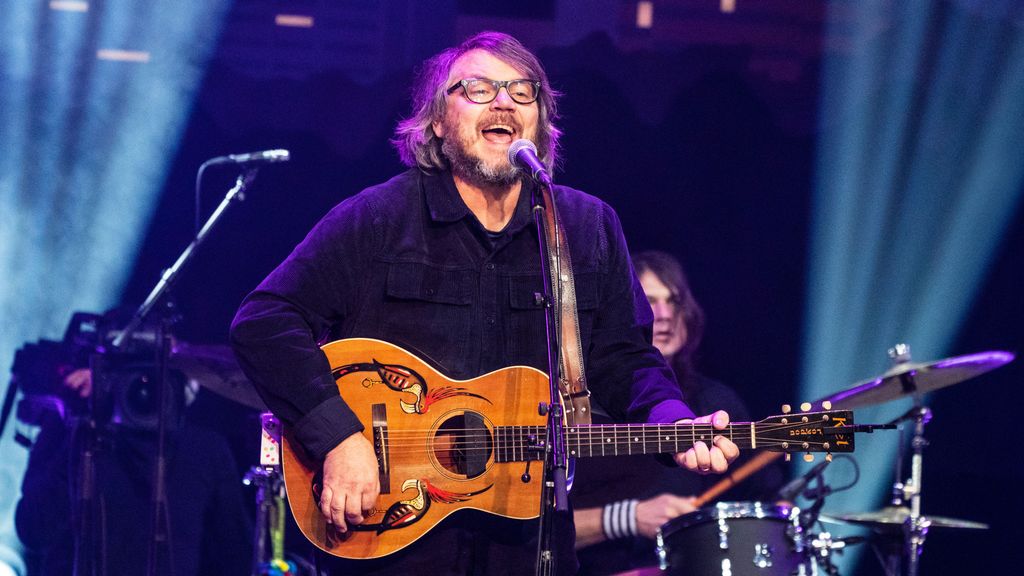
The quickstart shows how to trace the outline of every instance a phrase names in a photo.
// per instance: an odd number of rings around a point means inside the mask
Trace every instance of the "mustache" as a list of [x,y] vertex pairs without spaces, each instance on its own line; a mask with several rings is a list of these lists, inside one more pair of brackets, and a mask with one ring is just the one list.
[[496,124],[503,124],[513,127],[517,133],[522,134],[522,125],[513,113],[503,113],[499,112],[482,116],[477,125],[478,129],[481,130],[489,126]]

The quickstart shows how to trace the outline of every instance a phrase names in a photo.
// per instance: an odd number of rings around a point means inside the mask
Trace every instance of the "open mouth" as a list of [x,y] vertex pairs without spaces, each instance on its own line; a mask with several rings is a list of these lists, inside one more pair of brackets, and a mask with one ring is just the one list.
[[505,124],[494,124],[484,127],[481,132],[485,140],[492,143],[509,144],[515,139],[516,133],[515,129],[511,125]]

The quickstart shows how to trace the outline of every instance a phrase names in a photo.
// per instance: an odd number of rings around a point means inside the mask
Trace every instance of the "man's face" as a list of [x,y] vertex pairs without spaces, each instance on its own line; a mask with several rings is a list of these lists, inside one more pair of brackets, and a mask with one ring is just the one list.
[[670,360],[685,345],[688,334],[683,316],[683,311],[669,288],[650,270],[646,270],[640,275],[639,280],[650,304],[654,315],[654,332],[653,343],[666,359]]
[[[454,174],[475,184],[510,185],[518,179],[518,173],[508,161],[507,152],[511,142],[521,138],[535,140],[539,115],[538,103],[520,104],[512,100],[505,88],[501,88],[495,100],[487,104],[472,103],[460,88],[447,96],[447,107],[444,119],[431,124],[435,134],[443,140],[442,150],[450,162]],[[451,86],[463,79],[476,78],[495,80],[507,80],[524,79],[524,74],[484,50],[472,50],[455,61],[446,85]]]

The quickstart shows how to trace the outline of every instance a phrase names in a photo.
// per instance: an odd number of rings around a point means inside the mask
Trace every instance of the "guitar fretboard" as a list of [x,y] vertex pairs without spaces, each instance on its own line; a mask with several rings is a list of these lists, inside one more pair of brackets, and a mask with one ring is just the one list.
[[[731,423],[724,429],[716,430],[709,424],[622,424],[579,426],[566,428],[565,435],[569,457],[591,457],[684,452],[698,440],[709,444],[717,434],[730,439],[741,449],[753,449],[758,447],[758,436],[763,426],[770,426],[776,429],[782,425],[769,425],[747,422]],[[536,460],[544,456],[545,426],[497,426],[495,430],[495,456],[497,462]]]

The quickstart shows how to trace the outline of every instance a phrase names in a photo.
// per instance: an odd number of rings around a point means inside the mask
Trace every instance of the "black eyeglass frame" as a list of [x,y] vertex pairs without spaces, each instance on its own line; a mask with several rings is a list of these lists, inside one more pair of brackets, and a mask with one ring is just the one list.
[[[510,98],[516,103],[525,105],[533,103],[539,98],[541,90],[541,82],[528,79],[498,80],[493,80],[485,78],[467,78],[459,81],[447,89],[446,93],[450,95],[461,87],[466,98],[471,102],[481,104],[488,104],[494,101],[497,97],[502,87],[504,87]],[[478,82],[485,82],[495,87],[494,95],[489,100],[483,101],[474,100],[470,95],[468,89],[468,84],[475,81]],[[525,83],[533,85],[534,89],[534,97],[527,101],[520,101],[509,89],[509,85],[519,83]]]

